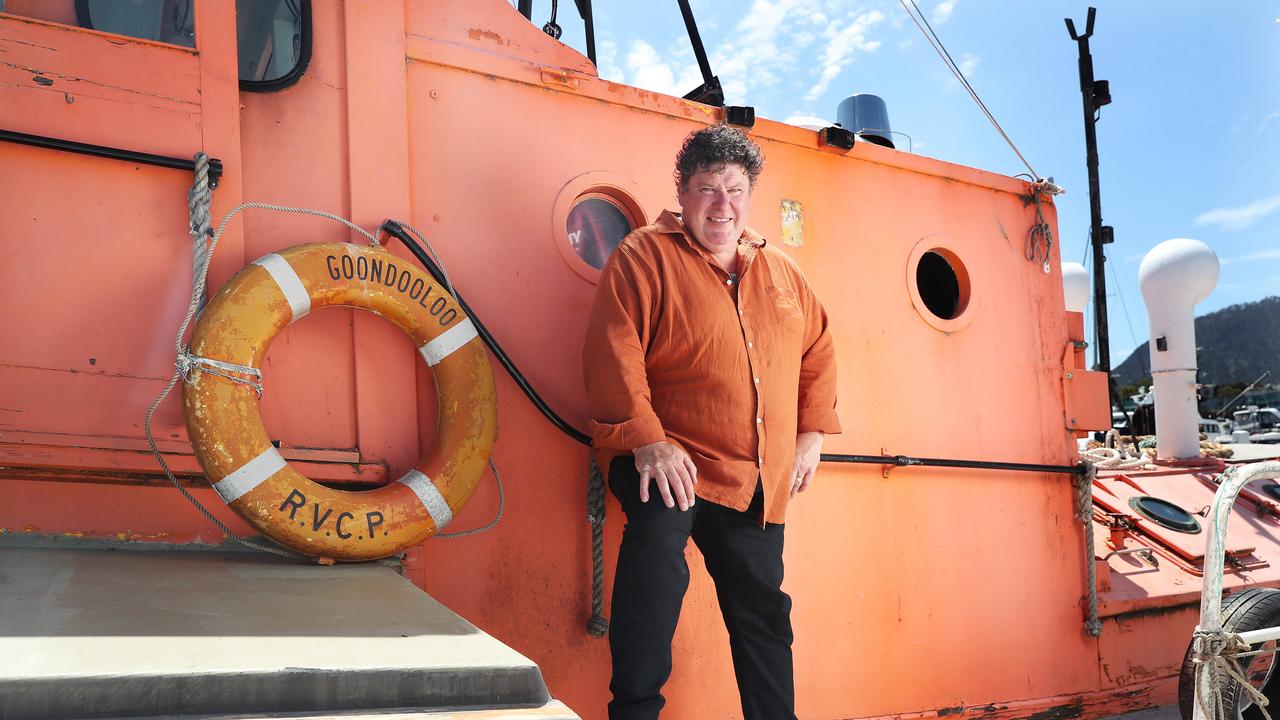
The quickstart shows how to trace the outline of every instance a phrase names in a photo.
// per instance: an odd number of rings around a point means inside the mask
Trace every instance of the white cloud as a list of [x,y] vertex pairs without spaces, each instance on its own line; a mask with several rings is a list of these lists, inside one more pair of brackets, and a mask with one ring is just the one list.
[[981,58],[969,53],[963,53],[959,62],[958,66],[962,74],[967,78],[972,76],[981,62]]
[[[867,10],[873,0],[856,0],[856,5],[848,0],[756,0],[741,5],[743,14],[725,40],[707,47],[711,67],[720,80],[727,104],[754,104],[759,114],[764,114],[764,91],[773,88],[790,90],[807,73],[818,78],[807,94],[813,98],[823,93],[858,53],[873,52],[881,43],[867,36],[868,30],[885,18],[883,12]],[[610,48],[600,45],[600,77],[680,97],[703,82],[685,36],[680,36],[665,47],[638,39],[630,39]],[[816,55],[817,68],[812,67],[808,57]]]
[[642,40],[633,40],[625,59],[629,84],[645,89],[670,95],[680,96],[701,85],[701,77],[697,66],[674,67],[676,63],[664,60],[655,48]]
[[1258,220],[1280,209],[1280,194],[1244,206],[1234,207],[1217,208],[1200,214],[1195,221],[1196,226],[1203,226],[1212,225],[1224,230],[1240,230],[1248,227]]
[[812,115],[797,114],[788,117],[782,121],[783,123],[796,126],[805,127],[828,127],[834,125],[834,122],[818,117]]
[[1259,128],[1259,132],[1263,131],[1271,122],[1280,118],[1280,111],[1269,113],[1261,122]]
[[836,21],[824,33],[828,40],[821,57],[822,72],[819,79],[805,95],[805,100],[812,101],[822,95],[848,64],[854,60],[857,53],[873,53],[882,43],[878,40],[867,40],[867,34],[869,30],[884,19],[883,12],[871,11],[857,16],[850,21]]
[[1280,259],[1280,250],[1265,250],[1231,258],[1225,258],[1220,261],[1220,265],[1228,265],[1246,262],[1253,262],[1261,260],[1275,260]]
[[943,24],[950,18],[954,10],[957,0],[943,0],[935,6],[932,12],[931,17],[933,24]]
[[597,55],[599,77],[606,80],[621,83],[625,81],[625,76],[621,67],[617,65],[618,46],[614,41],[606,39],[600,42]]

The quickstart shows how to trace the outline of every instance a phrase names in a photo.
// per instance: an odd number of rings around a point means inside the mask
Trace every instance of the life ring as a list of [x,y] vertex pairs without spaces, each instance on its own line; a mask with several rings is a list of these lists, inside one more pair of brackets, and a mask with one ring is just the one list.
[[186,423],[195,455],[216,491],[229,506],[256,528],[279,543],[314,557],[364,561],[387,556],[423,541],[443,528],[470,498],[486,468],[496,436],[496,399],[494,381],[487,354],[474,326],[450,293],[422,270],[378,246],[333,243],[301,245],[264,256],[238,272],[207,305],[194,332],[190,350],[192,357],[258,370],[271,341],[284,327],[315,309],[340,306],[368,309],[399,326],[410,336],[433,372],[439,399],[438,427],[429,453],[403,477],[375,490],[355,492],[330,489],[311,481],[287,463],[269,439],[259,412],[258,393],[252,386],[226,377],[237,374],[198,359],[184,377]]

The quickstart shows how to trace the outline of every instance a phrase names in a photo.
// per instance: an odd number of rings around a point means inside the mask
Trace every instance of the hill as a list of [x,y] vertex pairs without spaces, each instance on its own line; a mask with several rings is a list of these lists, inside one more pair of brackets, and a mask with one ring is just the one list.
[[[1246,385],[1268,370],[1273,373],[1267,382],[1280,384],[1280,296],[1272,296],[1255,302],[1233,305],[1195,319],[1196,339],[1199,350],[1200,381],[1205,384],[1228,385]],[[1122,387],[1148,382],[1150,357],[1147,343],[1143,343],[1126,359],[1114,369],[1117,386]]]

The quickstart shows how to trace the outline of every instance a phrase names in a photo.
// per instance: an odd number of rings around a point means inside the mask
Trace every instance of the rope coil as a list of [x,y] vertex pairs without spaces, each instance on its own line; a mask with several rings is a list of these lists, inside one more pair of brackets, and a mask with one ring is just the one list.
[[1035,207],[1036,218],[1029,231],[1025,253],[1027,260],[1037,263],[1043,256],[1042,267],[1044,272],[1048,274],[1051,270],[1050,258],[1054,239],[1052,229],[1045,217],[1043,211],[1043,195],[1048,194],[1055,194],[1053,190],[1062,191],[1051,180],[1038,179],[1032,183],[1032,201]]

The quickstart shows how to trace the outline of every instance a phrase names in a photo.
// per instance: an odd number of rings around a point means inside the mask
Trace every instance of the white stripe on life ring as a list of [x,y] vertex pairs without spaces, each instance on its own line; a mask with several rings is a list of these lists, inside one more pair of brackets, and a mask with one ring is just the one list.
[[469,317],[465,319],[421,347],[419,349],[429,366],[435,366],[479,334]]
[[263,452],[243,466],[213,485],[216,492],[229,504],[257,487],[287,465],[285,460],[274,446],[269,446]]
[[432,480],[423,473],[415,469],[412,469],[397,481],[408,487],[415,493],[435,524],[437,530],[441,529],[452,520],[452,512],[443,496]]
[[266,269],[278,286],[290,305],[292,312],[292,320],[296,321],[309,313],[311,306],[310,297],[297,273],[283,257],[275,253],[271,253],[253,262]]

